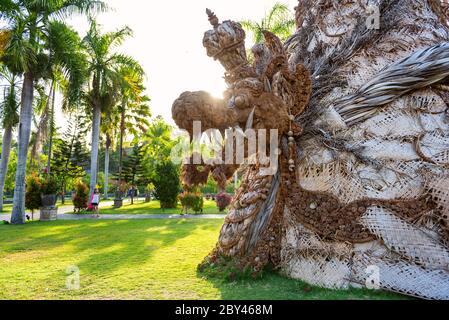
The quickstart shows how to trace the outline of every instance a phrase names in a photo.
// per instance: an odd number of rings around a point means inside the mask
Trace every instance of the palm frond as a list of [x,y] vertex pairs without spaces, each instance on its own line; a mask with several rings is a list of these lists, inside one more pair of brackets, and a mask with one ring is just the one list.
[[340,114],[347,124],[351,125],[372,116],[376,114],[379,108],[393,101],[399,97],[407,93],[442,81],[449,76],[449,43],[443,43],[419,51],[389,66],[380,72],[377,76],[357,90],[357,92],[340,100],[335,103],[335,109]]
[[59,17],[57,18],[63,19],[67,18],[75,14],[82,14],[90,16],[97,13],[106,12],[109,8],[105,2],[97,0],[64,0],[62,1],[57,1],[60,3],[53,12],[52,16]]

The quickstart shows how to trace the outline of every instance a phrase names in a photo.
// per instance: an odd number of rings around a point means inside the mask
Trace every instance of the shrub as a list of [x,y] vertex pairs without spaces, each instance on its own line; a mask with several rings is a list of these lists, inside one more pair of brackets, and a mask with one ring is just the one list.
[[231,196],[224,192],[219,194],[216,197],[216,203],[218,208],[220,212],[222,212],[230,205],[232,198]]
[[180,187],[179,174],[179,167],[175,165],[170,161],[166,161],[158,164],[155,171],[155,176],[152,181],[155,187],[155,195],[156,199],[160,201],[161,209],[170,208],[177,208],[177,201]]
[[79,211],[83,210],[87,209],[88,205],[89,197],[89,187],[84,183],[80,180],[78,180],[75,184],[75,192],[73,200],[74,207],[75,211],[81,212]]
[[42,206],[41,193],[42,183],[41,185],[41,180],[36,173],[34,173],[27,177],[26,182],[25,205],[26,209],[33,211],[40,208]]
[[145,202],[150,202],[151,200],[152,195],[154,194],[154,190],[155,188],[153,183],[149,183],[145,188]]
[[41,193],[45,195],[50,195],[57,194],[58,190],[58,183],[55,177],[51,175],[46,175],[46,177],[41,180]]
[[195,213],[202,212],[204,202],[202,194],[199,192],[185,191],[179,195],[179,197],[183,210],[187,213],[189,209],[192,209]]

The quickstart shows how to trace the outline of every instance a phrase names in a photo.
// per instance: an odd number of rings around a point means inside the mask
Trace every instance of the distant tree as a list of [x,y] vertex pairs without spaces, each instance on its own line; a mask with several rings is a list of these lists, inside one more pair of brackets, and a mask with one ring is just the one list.
[[[144,157],[144,152],[141,145],[135,145],[133,148],[132,153],[128,155],[123,162],[123,166],[121,176],[123,180],[134,188],[138,184],[146,184],[145,178]],[[134,202],[134,195],[131,191],[131,204],[135,203]]]
[[117,132],[119,139],[118,148],[119,153],[118,166],[119,176],[118,174],[117,184],[121,183],[121,174],[123,163],[123,149],[124,139],[127,134],[133,135],[135,139],[147,131],[149,123],[148,120],[151,115],[149,105],[150,98],[143,94],[145,88],[143,85],[143,75],[132,68],[122,67],[119,72],[121,75],[120,80],[121,95],[119,103],[109,112],[105,114],[102,126],[102,131],[106,136],[104,164],[105,181],[104,185],[105,193],[107,193],[109,172],[109,150],[111,146],[112,140]]
[[88,54],[88,83],[86,84],[87,90],[85,99],[92,115],[92,140],[90,170],[91,174],[90,179],[90,194],[92,194],[97,184],[98,162],[101,122],[101,115],[111,111],[111,109],[116,103],[120,96],[122,86],[125,81],[124,74],[120,72],[124,67],[137,73],[144,74],[143,70],[139,63],[129,56],[123,54],[117,53],[116,48],[132,35],[131,29],[126,27],[116,31],[103,33],[94,20],[90,20],[90,28],[83,40],[83,44]]
[[155,175],[152,180],[155,187],[155,197],[160,201],[160,205],[162,209],[169,208],[177,208],[177,200],[180,188],[179,170],[179,166],[175,165],[170,161],[165,161],[157,164],[155,168]]
[[152,120],[145,134],[142,139],[143,141],[143,149],[145,152],[145,165],[147,172],[147,174],[151,179],[158,174],[156,168],[158,164],[170,161],[170,154],[173,147],[177,141],[172,138],[173,127],[167,124],[161,116],[158,116]]
[[64,204],[66,191],[68,183],[78,178],[84,177],[86,173],[84,169],[88,163],[89,156],[85,146],[84,133],[78,117],[74,122],[69,121],[67,129],[62,138],[56,139],[55,144],[55,149],[51,163],[52,171],[59,183],[62,203]]
[[10,158],[8,164],[8,168],[6,177],[5,182],[4,191],[10,194],[14,191],[15,173],[17,166],[17,153],[15,149],[15,146],[13,144],[13,149],[10,154]]
[[289,36],[293,34],[295,27],[295,22],[294,15],[289,9],[287,5],[279,3],[276,3],[265,16],[260,22],[253,21],[249,20],[244,20],[240,22],[242,26],[246,31],[251,33],[256,44],[257,43],[262,43],[264,39],[262,31],[266,30],[271,32],[278,36],[284,42]]
[[0,80],[5,81],[6,83],[3,88],[3,93],[2,100],[0,100],[0,125],[4,128],[2,140],[0,171],[0,212],[3,212],[3,195],[8,172],[13,130],[17,125],[19,121],[19,116],[18,112],[19,106],[19,94],[20,90],[19,85],[19,79],[17,75],[9,71],[9,69],[5,66],[0,65]]
[[201,192],[205,194],[212,194],[217,193],[217,184],[211,175],[209,175],[208,179],[206,184],[201,187]]

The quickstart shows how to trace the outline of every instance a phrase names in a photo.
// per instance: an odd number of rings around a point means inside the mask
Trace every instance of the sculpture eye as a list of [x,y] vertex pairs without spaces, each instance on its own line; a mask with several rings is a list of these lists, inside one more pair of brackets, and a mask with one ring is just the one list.
[[243,108],[248,107],[249,104],[248,99],[246,95],[239,95],[234,98],[235,106],[240,109]]

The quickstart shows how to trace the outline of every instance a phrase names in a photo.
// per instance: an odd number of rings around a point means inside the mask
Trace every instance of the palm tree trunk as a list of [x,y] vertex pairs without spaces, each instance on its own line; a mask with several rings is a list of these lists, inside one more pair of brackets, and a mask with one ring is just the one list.
[[[93,109],[93,116],[92,135],[91,158],[90,186],[90,195],[94,192],[96,186],[97,180],[98,165],[99,143],[100,134],[101,112],[101,106],[96,102]],[[89,206],[91,202],[91,195],[89,198]]]
[[33,110],[32,108],[34,84],[34,75],[30,72],[26,72],[24,75],[21,103],[20,121],[19,125],[18,148],[18,157],[16,175],[14,192],[13,209],[11,217],[11,224],[23,224],[25,221],[25,184],[26,168],[28,147],[30,138],[32,117]]
[[106,140],[105,159],[105,165],[104,184],[104,198],[107,199],[108,199],[108,186],[109,180],[108,182],[109,170],[109,152],[111,141],[109,135],[107,135]]
[[[121,121],[120,128],[120,134],[119,153],[119,170],[118,187],[118,191],[121,185],[122,173],[123,148],[123,142],[125,127],[125,103],[123,100],[122,105]],[[122,198],[122,195],[120,195],[120,198]]]
[[63,183],[62,186],[62,191],[61,204],[64,205],[65,203],[65,198],[66,190],[65,183]]
[[1,160],[0,169],[0,212],[4,211],[3,210],[3,204],[4,188],[7,172],[10,153],[11,148],[12,134],[12,126],[8,125],[4,130],[2,148]]
[[44,135],[48,135],[48,131],[49,117],[51,118],[50,109],[51,97],[53,96],[54,80],[52,80],[47,98],[46,104],[41,116],[36,132],[36,137],[31,150],[29,162],[29,167],[32,168],[34,164],[34,160],[36,160],[38,169],[40,169],[40,155],[43,151],[42,147],[42,143],[44,139]]
[[[49,122],[50,120],[49,137],[48,157],[47,162],[47,174],[50,174],[51,166],[52,147],[53,143],[54,123],[54,116],[55,98],[55,94],[54,81],[52,81],[52,95],[51,100],[52,98],[51,104],[51,108]],[[49,98],[47,99],[50,99],[50,95]]]

